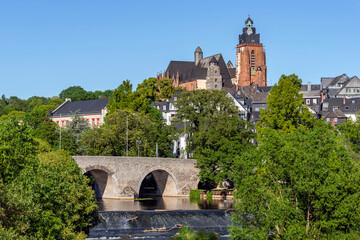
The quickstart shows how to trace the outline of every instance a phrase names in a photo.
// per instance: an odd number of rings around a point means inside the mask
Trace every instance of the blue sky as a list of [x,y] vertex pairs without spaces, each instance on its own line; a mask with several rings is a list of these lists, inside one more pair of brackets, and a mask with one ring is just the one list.
[[99,1],[85,0],[39,1],[18,0],[0,2],[0,68],[1,94],[23,98],[34,96],[42,96],[49,97],[57,95],[65,88],[78,85],[90,91],[98,90],[115,89],[123,80],[128,79],[132,82],[134,87],[146,78],[156,76],[157,72],[165,70],[170,60],[192,61],[195,48],[199,44],[206,56],[222,53],[225,61],[230,60],[235,64],[235,48],[246,19],[250,15],[266,49],[269,85],[276,83],[281,74],[295,73],[306,82],[319,83],[321,76],[335,76],[345,73],[351,76],[360,76],[360,0],[333,1],[329,0],[275,1],[231,1],[194,1],[161,1],[153,0],[131,1],[109,0]]

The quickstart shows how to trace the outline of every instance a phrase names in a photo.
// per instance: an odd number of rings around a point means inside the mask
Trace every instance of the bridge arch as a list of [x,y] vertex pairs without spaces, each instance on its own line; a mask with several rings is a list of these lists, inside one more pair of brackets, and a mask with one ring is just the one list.
[[92,176],[95,180],[94,186],[93,187],[97,198],[116,198],[119,194],[120,190],[118,181],[113,171],[109,170],[107,167],[100,165],[93,165],[83,169],[82,172],[85,176],[87,174]]
[[175,175],[168,169],[164,167],[154,167],[142,172],[135,188],[138,192],[138,196],[142,197],[145,196],[177,196],[179,190],[179,186],[178,181]]

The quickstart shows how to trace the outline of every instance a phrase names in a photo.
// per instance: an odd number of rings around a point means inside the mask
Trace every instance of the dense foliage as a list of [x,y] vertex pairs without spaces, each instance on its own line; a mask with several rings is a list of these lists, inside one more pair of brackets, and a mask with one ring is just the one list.
[[84,239],[86,230],[95,219],[95,215],[97,208],[92,190],[88,185],[88,179],[82,175],[81,171],[73,159],[64,151],[39,153],[39,149],[50,149],[46,148],[38,148],[39,144],[31,138],[31,129],[24,123],[20,124],[16,121],[7,120],[0,122],[1,141],[0,168],[0,238],[5,239],[23,239]]
[[170,99],[174,95],[176,91],[182,90],[182,88],[175,88],[172,84],[172,79],[162,79],[150,78],[145,80],[137,86],[136,91],[133,91],[132,85],[129,80],[123,81],[121,85],[114,91],[113,96],[110,100],[108,105],[108,109],[110,113],[119,109],[130,109],[137,112],[149,113],[151,108],[150,104],[157,101],[162,100]]
[[197,167],[200,168],[200,177],[202,182],[212,182],[221,183],[225,180],[232,180],[234,176],[233,167],[234,162],[241,156],[242,152],[252,148],[253,146],[250,142],[254,135],[250,128],[249,123],[239,118],[239,111],[232,100],[225,91],[215,90],[195,90],[197,91],[184,92],[179,95],[175,105],[178,109],[178,123],[182,122],[186,124],[185,134],[189,135],[188,144],[188,151],[193,153],[193,157],[197,160]]
[[[164,123],[161,118],[161,114],[157,109],[153,108],[149,114],[138,112],[128,109],[116,110],[115,112],[108,114],[103,125],[85,132],[82,138],[82,143],[86,149],[86,153],[90,155],[101,155],[126,156],[127,142],[128,144],[128,156],[138,156],[138,147],[140,156],[156,157],[156,142],[158,145],[158,149],[159,157],[168,157],[172,156],[171,148],[172,142],[170,136],[171,128]],[[142,141],[138,146],[137,142],[137,141]],[[127,139],[127,133],[128,135],[128,142]]]
[[346,140],[346,142],[351,148],[351,149],[357,153],[360,153],[360,121],[359,119],[355,121],[348,119],[347,122],[337,126],[337,128],[344,136]]
[[60,98],[64,100],[67,98],[69,98],[73,101],[87,100],[103,98],[107,98],[112,97],[113,90],[112,92],[112,90],[98,91],[98,90],[94,92],[84,90],[82,87],[78,86],[73,86],[63,90],[59,95]]
[[291,239],[296,238],[316,238],[330,235],[340,232],[346,233],[354,230],[358,230],[360,226],[360,204],[358,200],[360,196],[360,170],[358,165],[352,158],[337,131],[320,120],[312,129],[298,128],[292,133],[284,134],[272,129],[268,129],[259,143],[259,147],[240,161],[237,166],[239,176],[236,183],[237,189],[237,198],[242,200],[237,203],[237,209],[239,213],[235,221],[243,227],[234,227],[232,231],[234,235],[244,239],[266,239],[270,237],[275,237]]
[[182,227],[179,232],[175,237],[169,239],[178,240],[214,240],[218,239],[217,235],[213,232],[207,233],[203,231],[195,231],[191,229],[190,229],[185,226],[186,227]]
[[270,239],[274,238],[289,239],[345,239],[349,238],[355,239],[360,237],[360,204],[358,200],[360,196],[360,171],[358,163],[344,143],[344,139],[336,129],[321,120],[315,121],[308,112],[299,99],[299,82],[295,75],[287,76],[282,75],[278,85],[273,87],[268,99],[268,109],[261,114],[261,122],[256,126],[261,135],[258,139],[258,145],[256,149],[243,154],[234,166],[238,175],[235,180],[236,191],[235,198],[236,213],[233,217],[234,223],[231,229],[232,239]]
[[290,132],[295,130],[299,125],[307,126],[311,126],[314,120],[314,118],[308,109],[303,103],[302,95],[299,93],[301,85],[301,80],[294,74],[288,76],[282,75],[277,84],[272,87],[267,98],[267,109],[262,109],[260,114],[261,120],[258,124],[257,129],[261,138],[263,128],[270,128],[285,132]]

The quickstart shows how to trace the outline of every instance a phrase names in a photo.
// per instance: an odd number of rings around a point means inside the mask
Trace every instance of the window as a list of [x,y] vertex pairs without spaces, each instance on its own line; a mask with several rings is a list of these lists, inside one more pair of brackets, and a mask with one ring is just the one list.
[[254,68],[255,68],[255,55],[254,50],[252,50],[251,55],[251,67]]
[[345,106],[345,110],[349,110],[349,106]]
[[349,92],[351,92],[351,89],[347,88],[346,89],[346,93]]
[[313,99],[313,104],[317,104],[317,99]]
[[215,70],[215,75],[217,72],[217,70]]
[[355,87],[353,90],[353,93],[357,92],[356,91]]
[[96,125],[99,126],[100,120],[100,118],[97,118],[96,121]]
[[166,111],[166,105],[163,105],[163,110]]
[[326,118],[326,121],[329,122],[330,122],[330,118]]
[[334,122],[337,123],[338,122],[338,118],[334,118]]
[[310,105],[310,99],[306,99],[306,105]]
[[338,110],[338,108],[339,107],[335,106],[333,107],[333,111]]
[[259,112],[259,108],[255,108],[255,112]]
[[215,83],[215,88],[217,88],[217,85]]
[[95,118],[92,118],[92,126],[96,125],[95,124]]
[[215,82],[217,82],[217,78],[215,78]]

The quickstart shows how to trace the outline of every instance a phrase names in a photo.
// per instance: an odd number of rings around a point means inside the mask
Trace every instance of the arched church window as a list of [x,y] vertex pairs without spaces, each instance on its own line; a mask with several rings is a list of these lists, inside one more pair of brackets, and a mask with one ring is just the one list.
[[253,49],[251,52],[251,68],[255,68],[255,53]]

